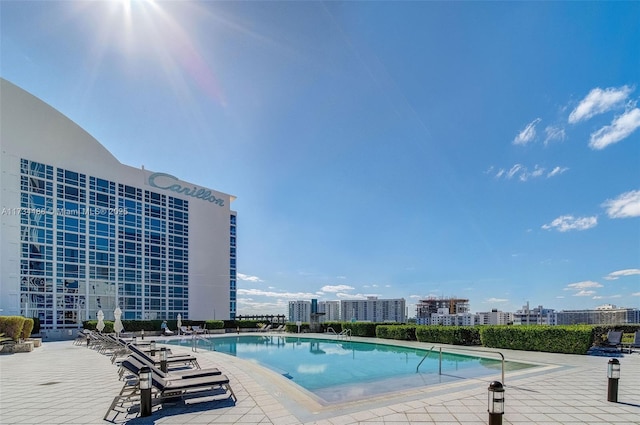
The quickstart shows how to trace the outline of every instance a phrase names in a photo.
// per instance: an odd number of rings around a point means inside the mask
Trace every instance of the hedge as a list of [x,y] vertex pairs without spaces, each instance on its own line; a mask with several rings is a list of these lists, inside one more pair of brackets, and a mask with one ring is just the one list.
[[20,338],[22,337],[23,327],[26,319],[21,316],[0,316],[0,333],[4,333],[8,337],[12,338],[15,342],[19,342]]
[[478,327],[472,326],[443,326],[421,325],[416,327],[416,337],[418,341],[458,345],[466,345],[468,346],[481,345],[481,340]]
[[594,327],[587,325],[553,326],[538,325],[520,326],[480,326],[480,337],[483,346],[487,347],[531,351],[549,352],[571,354],[586,354],[593,344]]
[[26,318],[24,321],[23,327],[22,329],[21,338],[25,340],[29,338],[31,336],[33,328],[34,328],[34,320],[31,318]]
[[[148,331],[161,331],[161,325],[164,320],[122,320],[124,332],[138,332],[143,330]],[[182,326],[193,326],[195,325],[203,327],[207,329],[222,329],[224,326],[224,321],[218,320],[197,321],[195,320],[181,320]],[[97,320],[83,321],[83,329],[96,330]],[[111,321],[105,320],[105,327],[102,332],[109,333],[114,332],[113,326],[115,322]],[[177,328],[177,320],[167,320],[167,324],[170,329],[175,331]]]
[[416,332],[416,325],[378,325],[376,328],[376,337],[384,339],[389,339],[411,341],[417,341]]

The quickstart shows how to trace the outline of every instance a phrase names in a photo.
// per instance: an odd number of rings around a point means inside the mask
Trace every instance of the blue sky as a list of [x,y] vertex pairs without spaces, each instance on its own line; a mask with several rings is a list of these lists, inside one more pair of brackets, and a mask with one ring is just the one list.
[[163,1],[1,1],[1,76],[46,101],[84,128],[125,164],[173,174],[179,178],[237,196],[232,206],[238,213],[239,314],[286,313],[287,301],[301,299],[333,300],[377,295],[382,298],[406,298],[412,316],[418,298],[449,296],[469,298],[472,311],[514,311],[527,302],[559,310],[589,308],[609,303],[629,307],[640,306],[640,2],[167,2]]

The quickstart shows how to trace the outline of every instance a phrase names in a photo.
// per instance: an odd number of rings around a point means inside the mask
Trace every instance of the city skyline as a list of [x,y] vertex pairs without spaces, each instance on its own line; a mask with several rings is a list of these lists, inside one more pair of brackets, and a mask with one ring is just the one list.
[[640,309],[640,110],[637,104],[640,97],[640,3],[254,2],[174,2],[125,0],[88,2],[32,2],[6,1],[0,2],[1,76],[51,105],[90,133],[124,164],[162,172],[237,196],[232,207],[238,212],[238,314],[286,314],[288,301],[302,299],[405,298],[412,316],[416,300],[430,296],[469,298],[472,311],[515,311],[527,304],[560,310],[591,309],[604,304]]

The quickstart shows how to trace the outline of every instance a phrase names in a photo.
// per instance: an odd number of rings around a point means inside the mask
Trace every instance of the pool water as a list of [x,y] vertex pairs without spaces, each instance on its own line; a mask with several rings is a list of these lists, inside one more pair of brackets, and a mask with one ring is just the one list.
[[[473,356],[448,353],[442,353],[441,375],[439,372],[439,352],[434,350],[421,364],[417,374],[416,369],[428,350],[382,344],[310,338],[293,336],[254,335],[216,338],[198,342],[201,349],[210,349],[252,361],[275,371],[328,402],[351,400],[390,391],[412,388],[464,378],[477,378],[490,375],[499,376],[501,369],[501,361]],[[505,362],[506,371],[533,366],[521,363]],[[187,346],[191,340],[175,341]]]

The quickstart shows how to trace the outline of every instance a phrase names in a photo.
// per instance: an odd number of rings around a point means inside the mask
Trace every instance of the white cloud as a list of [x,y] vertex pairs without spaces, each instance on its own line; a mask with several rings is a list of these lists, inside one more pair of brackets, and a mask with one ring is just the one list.
[[541,120],[541,118],[537,118],[529,123],[514,139],[512,143],[516,145],[525,145],[535,139],[536,133],[535,127]]
[[297,292],[282,292],[266,291],[259,289],[238,289],[237,292],[238,295],[256,296],[261,296],[277,298],[282,298],[296,300],[302,300],[314,298],[317,296],[313,293]]
[[640,292],[635,292],[637,293],[632,293],[631,296],[640,296]]
[[621,270],[613,272],[607,275],[604,279],[609,280],[616,280],[623,276],[640,275],[640,269],[623,269],[625,270]]
[[556,166],[548,172],[545,167],[537,164],[534,165],[532,170],[521,164],[514,164],[508,171],[503,168],[496,171],[495,167],[491,167],[486,172],[487,174],[491,174],[495,173],[495,178],[498,179],[504,177],[504,179],[508,180],[516,178],[520,181],[525,182],[531,179],[543,177],[550,178],[562,174],[569,169],[565,167]]
[[636,217],[640,216],[640,190],[624,192],[615,199],[605,201],[602,205],[606,210],[607,215],[611,218],[621,218]]
[[591,134],[589,145],[592,149],[600,150],[627,137],[640,127],[640,108],[634,108],[617,117],[612,121],[611,125],[606,126]]
[[357,300],[364,300],[371,296],[380,296],[377,294],[357,294],[339,293],[335,293],[338,298],[350,299]]
[[603,285],[597,282],[591,281],[584,281],[580,282],[569,284],[563,289],[566,290],[583,290],[587,288],[598,288],[603,287]]
[[423,299],[423,297],[419,295],[410,295],[409,298],[422,299]]
[[609,88],[605,89],[597,88],[592,89],[588,94],[569,115],[568,122],[574,124],[580,121],[588,119],[595,115],[606,112],[623,103],[634,89],[626,85],[619,88]]
[[504,303],[508,302],[508,299],[494,298],[490,298],[486,300],[485,299],[485,303]]
[[254,282],[264,282],[260,278],[256,276],[252,276],[240,273],[237,273],[237,276],[239,280]]
[[554,141],[564,141],[566,137],[565,129],[561,127],[547,126],[545,130],[546,137],[543,143],[546,145]]
[[561,232],[564,232],[572,230],[586,230],[596,226],[597,224],[597,216],[587,217],[574,217],[570,215],[565,215],[554,219],[551,223],[542,225],[542,229],[548,230],[555,229]]
[[547,178],[553,177],[561,174],[568,170],[568,167],[564,167],[556,166],[547,174]]
[[326,285],[328,286],[323,286],[320,291],[334,293],[347,291],[356,289],[352,287],[347,285],[336,285],[332,286],[330,285]]
[[[595,294],[595,291],[591,290],[582,290],[577,292],[572,296],[591,296]],[[596,297],[593,298],[596,299]]]

